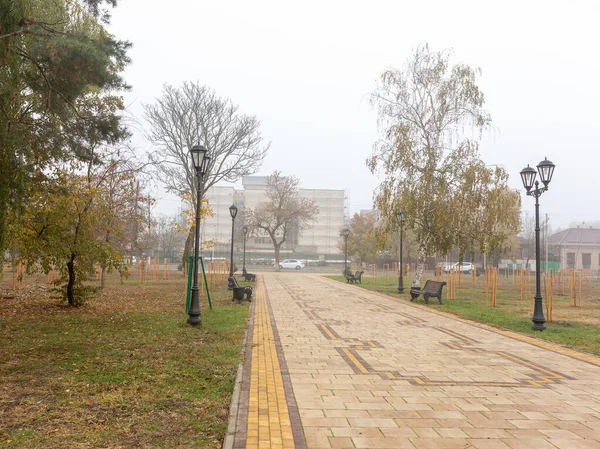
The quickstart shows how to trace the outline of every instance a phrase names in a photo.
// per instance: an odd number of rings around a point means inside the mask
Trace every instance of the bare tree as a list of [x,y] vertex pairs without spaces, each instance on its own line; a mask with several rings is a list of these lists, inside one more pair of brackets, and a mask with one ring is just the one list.
[[[157,99],[155,104],[144,105],[144,116],[152,128],[146,136],[156,149],[151,158],[155,164],[157,178],[166,186],[167,190],[189,201],[194,208],[197,183],[195,171],[191,164],[189,150],[194,145],[199,144],[210,150],[211,160],[203,180],[203,191],[221,181],[235,182],[243,176],[255,173],[261,165],[270,145],[265,144],[259,131],[260,123],[256,117],[239,112],[239,108],[228,99],[220,97],[211,89],[198,83],[185,82],[179,87],[165,85],[161,97]],[[184,255],[184,260],[189,254],[194,238],[188,237]],[[194,232],[192,227],[190,237]]]
[[183,220],[181,216],[179,217],[175,216],[159,215],[156,221],[155,231],[157,236],[158,248],[161,253],[162,257],[172,259],[175,254],[179,254],[185,243],[185,237],[179,230],[182,226],[181,224]]
[[293,176],[288,177],[282,176],[280,172],[276,171],[271,175],[267,177],[266,195],[269,201],[259,204],[256,208],[247,210],[248,221],[252,231],[267,234],[272,240],[275,252],[275,267],[279,271],[280,253],[281,246],[285,243],[289,233],[293,228],[299,235],[318,214],[318,208],[313,200],[299,198],[299,179]]
[[523,212],[521,219],[521,243],[523,248],[524,246],[527,252],[525,268],[529,267],[529,262],[532,254],[535,247],[535,236],[536,228],[535,217],[533,213],[527,212]]

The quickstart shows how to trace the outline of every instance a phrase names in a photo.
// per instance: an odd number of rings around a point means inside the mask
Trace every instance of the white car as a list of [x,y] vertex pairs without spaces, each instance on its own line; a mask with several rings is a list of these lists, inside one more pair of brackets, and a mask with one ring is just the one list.
[[286,259],[279,263],[279,267],[280,269],[289,268],[299,270],[305,267],[305,265],[303,261],[294,259]]
[[460,271],[460,272],[465,274],[469,274],[474,271],[473,270],[473,264],[469,262],[461,262],[463,263],[448,264],[443,266],[443,271],[445,272],[449,272],[452,268],[456,271]]

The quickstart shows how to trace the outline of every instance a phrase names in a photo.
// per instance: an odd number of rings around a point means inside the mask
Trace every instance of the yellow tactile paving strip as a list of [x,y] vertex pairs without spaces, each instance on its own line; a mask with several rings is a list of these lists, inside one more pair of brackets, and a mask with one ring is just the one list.
[[250,374],[250,385],[248,409],[246,449],[282,449],[295,448],[291,422],[286,399],[282,374],[275,343],[275,339],[265,294],[263,282],[257,284],[255,300],[254,326],[252,342],[252,360]]

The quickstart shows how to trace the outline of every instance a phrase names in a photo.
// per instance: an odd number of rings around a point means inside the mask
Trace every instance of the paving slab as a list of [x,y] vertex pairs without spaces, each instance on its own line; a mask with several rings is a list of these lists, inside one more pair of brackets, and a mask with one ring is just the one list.
[[600,358],[516,333],[477,324],[401,300],[304,272],[264,273],[259,277],[247,343],[245,364],[242,371],[226,448],[463,448],[600,448]]

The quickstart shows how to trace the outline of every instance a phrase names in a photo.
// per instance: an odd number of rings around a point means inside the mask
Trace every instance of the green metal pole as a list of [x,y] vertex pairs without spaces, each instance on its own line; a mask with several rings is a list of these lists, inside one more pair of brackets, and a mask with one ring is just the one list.
[[192,283],[193,267],[193,256],[189,257],[188,279],[187,287],[186,302],[186,314],[189,309],[190,305],[190,300]]
[[207,279],[202,257],[200,257],[200,262],[201,264],[204,281],[204,284],[206,289],[208,300],[210,310],[212,310],[212,306],[210,294],[208,286]]

